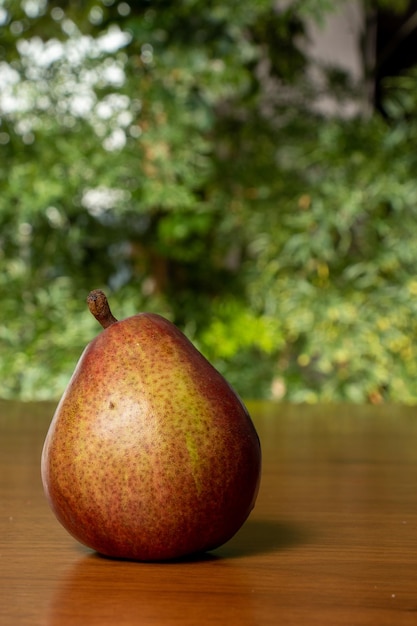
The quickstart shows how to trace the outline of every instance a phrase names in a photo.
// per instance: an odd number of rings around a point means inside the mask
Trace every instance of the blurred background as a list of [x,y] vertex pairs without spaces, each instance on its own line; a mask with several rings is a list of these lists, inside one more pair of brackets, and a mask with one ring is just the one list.
[[91,288],[105,289],[117,319],[145,310],[159,312],[176,323],[246,399],[269,398],[292,402],[417,402],[417,3],[400,0],[128,0],[21,0],[0,0],[0,398],[55,399],[62,393],[85,344],[101,330],[84,303]]

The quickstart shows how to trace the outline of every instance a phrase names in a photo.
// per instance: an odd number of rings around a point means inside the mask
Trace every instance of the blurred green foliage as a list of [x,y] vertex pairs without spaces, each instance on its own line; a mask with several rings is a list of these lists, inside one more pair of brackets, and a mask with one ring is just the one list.
[[[299,42],[304,38],[306,19],[322,20],[335,4],[324,0],[298,0],[277,11],[269,0],[203,1],[199,0],[118,2],[113,0],[4,2],[0,3],[0,147],[2,158],[0,174],[0,396],[28,399],[56,398],[62,391],[85,344],[100,330],[86,309],[85,298],[91,288],[105,288],[118,319],[144,309],[158,311],[178,324],[244,397],[273,397],[292,401],[417,402],[417,315],[417,196],[415,139],[417,134],[417,71],[385,85],[385,117],[373,112],[346,119],[320,115],[311,105],[315,97]],[[338,98],[352,100],[356,95],[348,86],[338,86]]]

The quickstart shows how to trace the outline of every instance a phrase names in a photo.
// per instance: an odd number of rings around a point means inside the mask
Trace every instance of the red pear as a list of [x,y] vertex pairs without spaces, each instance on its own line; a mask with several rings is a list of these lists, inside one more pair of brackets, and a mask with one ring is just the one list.
[[104,292],[97,290],[90,293],[87,301],[90,309],[104,329],[85,349],[57,408],[46,438],[42,455],[42,477],[45,493],[58,520],[79,541],[106,556],[149,561],[173,559],[214,549],[229,540],[244,523],[255,504],[261,474],[261,450],[256,430],[244,405],[227,382],[175,325],[157,314],[140,313],[119,322],[112,316]]

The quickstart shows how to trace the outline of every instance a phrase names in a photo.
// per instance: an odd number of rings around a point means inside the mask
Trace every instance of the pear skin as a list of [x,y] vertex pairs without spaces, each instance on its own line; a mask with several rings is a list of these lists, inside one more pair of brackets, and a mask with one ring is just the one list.
[[261,475],[261,447],[255,428],[244,405],[227,382],[175,325],[157,314],[143,312],[118,322],[112,315],[103,292],[96,290],[88,298],[89,308],[105,329],[85,348],[54,415],[43,447],[41,469],[45,494],[58,520],[77,540],[105,556],[150,561],[174,559],[214,549],[229,540],[244,523],[255,504]]

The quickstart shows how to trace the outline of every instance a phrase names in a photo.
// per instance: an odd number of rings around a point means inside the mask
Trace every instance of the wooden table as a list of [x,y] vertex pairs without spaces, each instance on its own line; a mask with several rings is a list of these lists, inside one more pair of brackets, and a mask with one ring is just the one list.
[[58,524],[44,499],[40,478],[39,461],[42,444],[54,408],[48,404],[27,405],[0,401],[0,625],[5,626],[129,625],[234,626],[294,625],[311,626],[397,626],[417,624],[417,408],[293,406],[266,403],[249,405],[263,445],[264,471],[257,506],[243,528],[229,543],[205,558],[193,562],[154,564],[115,561],[100,557],[75,542]]

